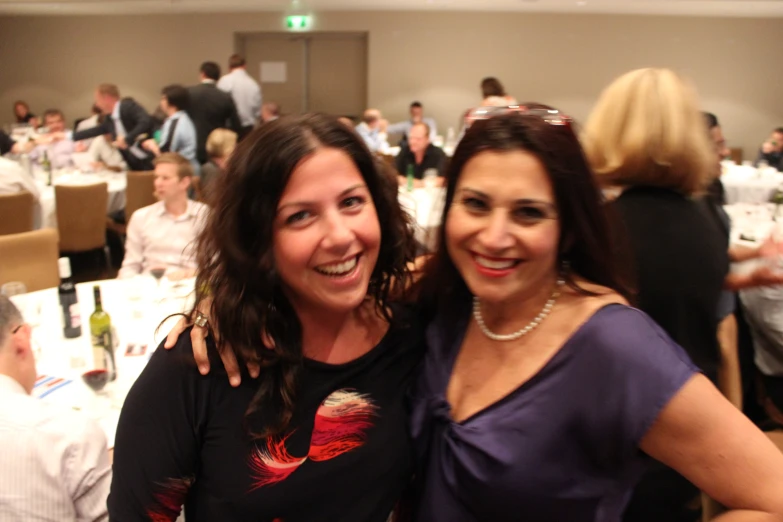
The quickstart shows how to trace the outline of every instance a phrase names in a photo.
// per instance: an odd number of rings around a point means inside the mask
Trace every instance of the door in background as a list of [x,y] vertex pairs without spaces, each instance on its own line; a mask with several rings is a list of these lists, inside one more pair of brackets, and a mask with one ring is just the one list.
[[[273,101],[281,105],[281,111],[286,114],[294,114],[302,112],[304,108],[305,65],[304,46],[300,35],[274,33],[272,34],[257,34],[245,35],[242,39],[242,47],[240,51],[244,56],[248,73],[260,83],[263,102]],[[286,64],[286,81],[282,83],[270,83],[261,81],[260,72],[262,62],[282,62]]]
[[[279,104],[283,114],[295,114],[305,112],[324,112],[332,115],[359,117],[367,106],[367,36],[363,33],[249,33],[237,35],[237,51],[245,57],[248,73],[259,81],[264,102],[273,101]],[[264,82],[260,74],[262,62],[285,62],[286,76],[284,82]]]
[[359,117],[367,107],[367,35],[324,35],[316,36],[309,40],[309,59],[308,76],[309,110],[342,116]]

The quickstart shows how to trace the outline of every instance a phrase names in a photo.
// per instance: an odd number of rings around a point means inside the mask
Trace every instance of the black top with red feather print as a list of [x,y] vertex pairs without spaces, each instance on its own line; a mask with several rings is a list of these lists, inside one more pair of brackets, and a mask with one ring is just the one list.
[[[195,368],[189,334],[183,334],[173,350],[158,349],[128,395],[119,422],[115,448],[113,481],[108,503],[110,519],[124,522],[140,520],[175,521],[183,504],[188,521],[318,522],[385,522],[410,481],[413,468],[405,399],[411,378],[423,354],[423,336],[418,325],[391,328],[379,345],[363,356],[340,366],[306,360],[301,375],[302,385],[290,429],[282,436],[252,442],[243,425],[244,414],[259,384],[244,374],[241,387],[232,389],[218,358],[212,359],[212,373],[202,377]],[[269,412],[262,409],[250,422],[258,430]]]

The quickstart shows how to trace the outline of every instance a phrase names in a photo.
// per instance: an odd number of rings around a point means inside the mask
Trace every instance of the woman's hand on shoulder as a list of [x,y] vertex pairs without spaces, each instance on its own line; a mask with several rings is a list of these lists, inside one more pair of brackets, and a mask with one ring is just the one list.
[[[194,358],[201,374],[205,375],[209,373],[210,369],[206,339],[211,333],[216,344],[219,345],[219,339],[216,328],[212,328],[213,321],[210,316],[211,298],[206,298],[200,302],[197,308],[192,315],[203,314],[207,319],[207,324],[200,326],[195,324],[192,317],[181,317],[169,333],[164,344],[164,349],[170,349],[175,346],[179,338],[188,327],[192,326],[190,335]],[[241,383],[241,374],[236,357],[230,346],[226,344],[222,348],[219,353],[231,385],[235,387]],[[250,377],[257,378],[260,372],[259,364],[248,362],[247,366]]]

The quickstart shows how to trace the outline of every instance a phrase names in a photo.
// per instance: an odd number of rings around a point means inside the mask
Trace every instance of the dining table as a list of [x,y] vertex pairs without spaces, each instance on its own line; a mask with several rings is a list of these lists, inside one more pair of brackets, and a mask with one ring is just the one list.
[[32,174],[40,195],[34,218],[34,225],[36,229],[45,228],[57,228],[56,200],[54,187],[59,185],[64,186],[82,186],[101,183],[106,183],[108,192],[107,215],[125,209],[126,197],[126,171],[116,172],[108,169],[94,168],[88,157],[86,152],[79,153],[75,152],[71,155],[75,166],[53,170],[51,184],[49,182],[48,175],[40,165],[34,165]]
[[426,187],[416,187],[409,191],[406,187],[400,185],[398,193],[398,200],[401,206],[412,218],[415,238],[419,245],[429,252],[433,252],[437,245],[437,237],[442,218],[445,201],[446,191],[445,187],[430,186]]
[[[165,277],[156,281],[151,275],[140,275],[125,279],[105,280],[76,284],[76,290],[78,299],[81,336],[66,340],[63,331],[63,313],[59,301],[57,287],[18,295],[11,298],[23,314],[25,322],[32,327],[31,345],[35,356],[38,375],[32,394],[61,408],[76,410],[95,420],[105,432],[109,448],[113,448],[119,415],[126,396],[154,352],[178,319],[178,314],[189,311],[193,307],[195,278],[173,281]],[[89,319],[94,310],[93,286],[100,286],[103,308],[111,317],[113,351],[116,364],[116,378],[98,392],[91,390],[82,376],[97,367],[91,342]]]
[[727,204],[745,203],[750,204],[768,203],[776,191],[783,187],[783,173],[779,172],[773,167],[767,167],[757,168],[748,164],[738,165],[730,161],[723,161],[721,180],[723,185]]

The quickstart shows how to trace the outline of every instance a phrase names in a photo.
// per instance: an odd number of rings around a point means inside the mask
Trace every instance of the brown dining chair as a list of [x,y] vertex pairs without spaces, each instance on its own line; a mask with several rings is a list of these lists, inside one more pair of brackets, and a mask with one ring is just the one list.
[[125,224],[129,223],[131,217],[134,212],[139,209],[156,203],[157,199],[154,194],[154,171],[127,171],[125,218]]
[[108,192],[106,183],[98,183],[89,185],[77,186],[55,185],[55,199],[58,227],[60,238],[59,248],[61,252],[70,254],[75,253],[102,250],[104,254],[107,270],[111,267],[110,255],[106,241],[106,218],[108,202]]
[[28,291],[35,291],[59,285],[58,260],[58,234],[56,229],[49,228],[39,230],[0,236],[0,285],[14,281],[23,283]]
[[32,194],[27,191],[22,191],[14,194],[6,194],[0,195],[0,235],[13,234],[32,231],[34,226],[34,213],[35,200]]

